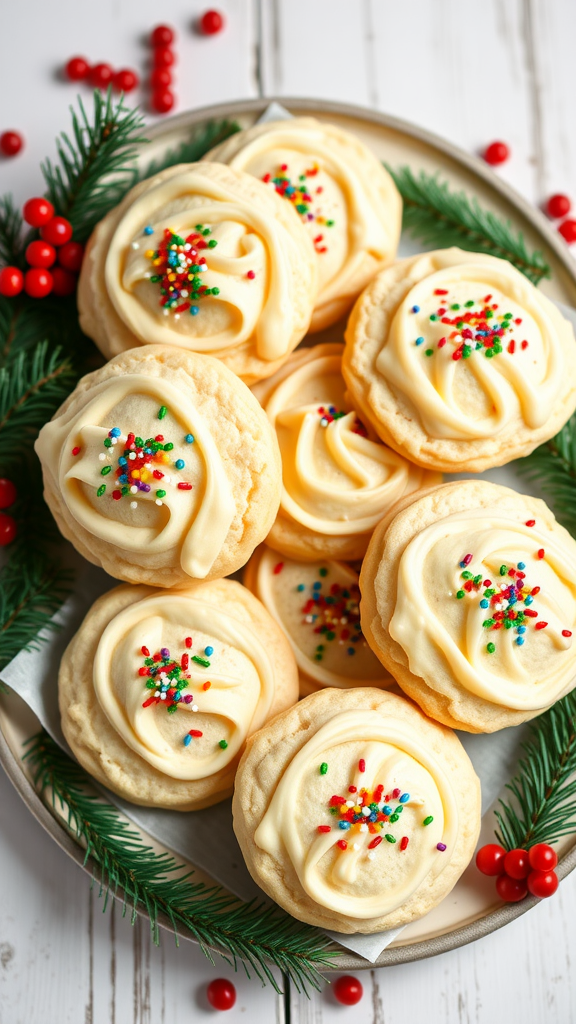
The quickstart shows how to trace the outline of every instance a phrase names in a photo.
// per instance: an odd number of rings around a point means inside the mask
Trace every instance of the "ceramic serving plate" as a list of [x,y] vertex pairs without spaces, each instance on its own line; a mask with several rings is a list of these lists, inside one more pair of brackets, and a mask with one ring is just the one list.
[[[355,107],[309,99],[280,99],[281,104],[296,116],[306,114],[341,125],[357,134],[381,158],[395,167],[407,164],[414,170],[436,171],[454,187],[464,189],[485,207],[511,220],[531,248],[544,250],[552,270],[552,280],[542,282],[541,289],[552,298],[576,307],[576,265],[559,236],[540,213],[486,167],[484,163],[422,129],[394,118]],[[502,905],[495,894],[494,880],[481,876],[472,864],[446,899],[428,915],[406,927],[378,958],[376,966],[385,966],[424,958],[458,947],[492,932],[529,910],[539,901],[529,896],[519,903]],[[62,817],[48,809],[35,792],[22,761],[23,743],[39,729],[37,719],[16,695],[8,694],[0,696],[0,761],[30,811],[68,855],[82,865],[85,852],[70,834]],[[147,131],[150,142],[140,156],[144,166],[179,146],[203,122],[227,117],[247,128],[258,119],[272,100],[259,99],[209,107],[184,113],[160,123]],[[559,848],[558,876],[563,879],[576,865],[576,834],[566,837]],[[337,970],[358,970],[373,966],[366,959],[341,949]],[[519,490],[527,489],[510,467],[486,475]],[[491,841],[493,824],[485,815],[482,840]],[[158,849],[158,843],[142,832],[143,840]],[[408,242],[401,253],[415,252],[414,246]],[[315,340],[328,340],[326,333],[315,336]],[[207,877],[199,871],[196,878]]]

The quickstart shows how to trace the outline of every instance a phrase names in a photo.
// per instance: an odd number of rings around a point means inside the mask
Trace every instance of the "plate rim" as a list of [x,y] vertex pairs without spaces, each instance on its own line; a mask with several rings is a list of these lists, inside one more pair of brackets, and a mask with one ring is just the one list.
[[[171,132],[214,119],[261,113],[273,102],[308,113],[317,113],[352,118],[397,132],[438,151],[498,192],[510,206],[520,213],[539,237],[543,239],[565,272],[574,290],[574,300],[576,304],[576,262],[565,245],[539,208],[529,202],[511,185],[497,176],[480,158],[466,152],[451,142],[416,124],[363,106],[307,97],[270,96],[223,102],[185,111],[155,124],[146,126],[146,136],[152,142]],[[460,947],[494,932],[526,913],[542,901],[529,895],[519,903],[506,904],[463,926],[430,938],[384,949],[374,963],[335,944],[331,947],[338,951],[337,964],[327,972],[347,970],[364,970],[401,964],[429,958]],[[0,764],[27,808],[50,836],[86,873],[100,882],[100,872],[97,864],[86,862],[84,849],[70,834],[39,795],[17,760],[3,732],[0,715]],[[576,868],[576,844],[560,860],[556,871],[561,880]],[[174,931],[170,921],[161,915],[158,922],[163,930]],[[184,932],[178,932],[178,938],[197,943],[193,937]],[[148,914],[139,908],[138,915],[149,920]]]

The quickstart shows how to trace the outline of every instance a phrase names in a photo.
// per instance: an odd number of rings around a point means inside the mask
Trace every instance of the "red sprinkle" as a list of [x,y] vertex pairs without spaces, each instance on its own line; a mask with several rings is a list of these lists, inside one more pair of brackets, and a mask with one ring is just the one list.
[[534,610],[530,609],[524,609],[524,615],[531,618],[535,618],[538,616],[538,612]]
[[409,838],[405,836],[401,839],[400,848],[403,852],[407,847],[409,842]]
[[202,688],[205,692],[206,691],[211,687],[211,683],[212,682],[208,681],[204,683]]
[[112,496],[114,500],[120,500],[122,496],[122,494],[120,490],[115,490],[112,492]]
[[526,521],[525,525],[528,527],[534,527],[536,521],[533,519]]
[[186,637],[185,641],[185,645],[187,648],[191,648],[192,646],[192,638],[190,637]]
[[346,850],[347,848],[347,842],[344,840],[339,840],[336,845],[342,850]]
[[150,655],[149,649],[145,646],[142,646],[141,651],[141,652],[145,657],[149,657]]
[[514,340],[511,340],[508,345],[508,353],[513,354],[515,350],[515,346],[516,344]]
[[190,730],[189,733],[190,736],[198,738],[203,736],[203,735],[202,731],[196,730]]
[[397,800],[401,794],[401,789],[397,788],[395,788],[392,793],[392,797]]
[[572,632],[570,630],[566,629],[565,629],[563,630],[562,631],[562,636],[566,637],[570,637],[572,636]]
[[181,667],[183,670],[187,670],[189,666],[189,656],[187,653],[183,653],[181,659]]
[[365,759],[360,759],[358,764],[358,768],[360,773],[364,773],[366,769]]
[[357,787],[353,786],[350,786],[348,790],[351,793],[356,793],[357,791]]
[[188,490],[192,489],[192,484],[184,482],[179,482],[177,486],[179,490]]
[[473,555],[469,553],[465,555],[463,559],[464,565],[469,565],[473,558]]
[[146,667],[142,667],[138,669],[140,677],[141,676],[148,676],[149,672],[148,668]]
[[282,570],[284,566],[284,562],[279,562],[274,566],[273,573],[275,574],[279,574]]
[[449,290],[443,289],[438,288],[434,290],[434,294],[437,295],[447,295]]
[[318,832],[321,833],[329,833],[331,830],[331,826],[325,825],[319,825],[318,828]]
[[538,550],[537,555],[537,556],[539,559],[543,559],[545,556],[545,550],[542,548]]
[[79,454],[81,450],[80,446],[75,446],[72,450],[72,455],[75,456]]
[[528,343],[529,344],[527,340],[523,340],[521,343],[521,347],[523,351],[524,350],[528,347]]
[[382,840],[381,836],[377,836],[368,844],[368,849],[373,849],[377,847],[382,841]]
[[446,337],[442,337],[439,341],[438,344],[438,348],[443,348],[447,341]]
[[256,276],[254,271],[253,270],[249,270],[246,275],[248,279],[253,280],[255,277]]
[[544,621],[539,621],[539,622],[535,624],[535,629],[539,630],[542,629],[546,628],[548,625],[548,623]]

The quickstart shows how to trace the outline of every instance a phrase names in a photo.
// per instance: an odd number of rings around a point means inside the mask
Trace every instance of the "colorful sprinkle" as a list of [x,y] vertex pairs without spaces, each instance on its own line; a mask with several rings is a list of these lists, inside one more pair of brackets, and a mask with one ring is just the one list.
[[225,739],[221,739],[218,744],[221,749],[227,749],[228,745],[228,743]]
[[[318,188],[312,188],[308,180],[317,177],[320,168],[315,164],[297,177],[298,181],[294,183],[287,173],[288,165],[284,163],[280,165],[275,173],[267,173],[262,178],[263,183],[271,183],[278,194],[292,203],[304,222],[308,224],[312,222],[330,228],[334,226],[335,220],[324,217],[320,206],[312,207],[312,193],[321,194],[322,190]],[[320,233],[313,237],[315,251],[320,255],[327,251],[324,235]]]
[[326,775],[328,771],[328,765],[325,761],[320,766],[320,774],[322,775]]
[[422,825],[427,826],[432,823],[434,819],[432,815],[429,815],[423,820]]
[[438,851],[443,852],[447,849],[447,848],[446,844],[439,842],[436,847]]

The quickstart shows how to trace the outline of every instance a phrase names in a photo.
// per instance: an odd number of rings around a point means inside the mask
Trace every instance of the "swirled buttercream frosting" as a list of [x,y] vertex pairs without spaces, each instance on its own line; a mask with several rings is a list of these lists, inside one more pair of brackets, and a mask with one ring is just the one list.
[[239,133],[217,147],[206,158],[220,161],[260,179],[296,209],[312,240],[317,257],[319,288],[312,323],[312,330],[322,329],[340,317],[378,269],[394,258],[400,234],[401,202],[399,194],[390,176],[376,157],[356,136],[334,125],[322,123],[312,118],[295,118],[259,125]]
[[447,468],[451,459],[456,469],[467,459],[473,469],[507,462],[517,454],[525,454],[541,440],[554,434],[576,405],[576,348],[573,329],[552,303],[507,261],[450,248],[401,262],[387,278],[385,273],[360,300],[347,332],[349,350],[343,367],[350,388],[383,438],[421,463]]
[[120,205],[107,216],[92,236],[79,290],[80,322],[107,356],[139,344],[165,344],[222,357],[233,370],[250,381],[269,375],[285,360],[307,329],[316,291],[316,268],[313,247],[295,212],[249,176],[215,164],[177,165],[135,187]]

